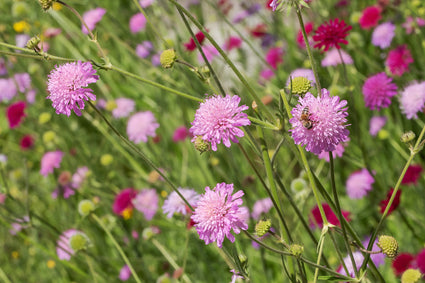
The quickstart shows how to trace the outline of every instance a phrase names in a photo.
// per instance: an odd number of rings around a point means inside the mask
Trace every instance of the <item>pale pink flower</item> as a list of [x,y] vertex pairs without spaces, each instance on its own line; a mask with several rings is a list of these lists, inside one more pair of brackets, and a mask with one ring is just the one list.
[[129,116],[131,112],[133,112],[135,108],[135,104],[134,100],[127,98],[119,98],[115,100],[116,106],[116,108],[112,110],[112,116],[115,118],[123,118]]
[[136,196],[132,201],[134,208],[143,213],[145,219],[149,221],[153,218],[157,211],[158,207],[159,198],[157,193],[155,189],[142,189]]
[[155,132],[159,125],[156,120],[153,113],[149,111],[143,112],[138,112],[134,114],[129,118],[127,126],[127,134],[130,140],[135,143],[146,142],[148,141],[148,136],[155,137]]
[[[95,8],[84,13],[83,15],[83,19],[87,26],[91,31],[95,28],[96,24],[101,20],[106,12],[106,10],[102,8]],[[82,32],[86,34],[88,34],[89,33],[86,27],[82,23]]]
[[[164,214],[167,214],[167,217],[170,218],[172,217],[174,213],[179,213],[185,215],[190,211],[186,204],[183,200],[177,193],[173,191],[167,198],[164,202],[162,207]],[[195,207],[200,197],[198,193],[192,189],[186,189],[178,188],[178,190],[182,195],[189,203],[193,207]]]
[[[326,53],[324,58],[321,62],[321,65],[324,67],[332,66],[336,66],[343,63],[346,65],[350,65],[353,64],[353,60],[351,56],[347,53],[341,49],[340,48],[338,53],[338,49],[334,48],[333,48]],[[341,53],[341,57],[339,53],[339,51]],[[342,61],[341,59],[342,56]]]
[[50,152],[46,152],[42,158],[41,161],[41,165],[40,174],[44,176],[46,178],[48,174],[53,173],[54,168],[60,168],[60,164],[62,160],[64,153],[61,151],[52,151]]
[[132,33],[136,33],[144,29],[146,25],[147,21],[143,13],[139,13],[132,16],[129,23],[130,30]]
[[378,133],[386,123],[387,119],[387,117],[383,116],[375,116],[370,119],[369,129],[370,127],[369,132],[372,136],[376,136]]
[[372,185],[375,181],[373,177],[366,168],[352,173],[349,177],[346,182],[346,187],[347,195],[352,199],[358,199],[362,198],[367,195],[370,190],[372,190]]
[[268,213],[273,206],[273,203],[271,199],[269,198],[266,198],[258,200],[254,203],[252,214],[251,212],[251,215],[254,220],[259,220],[262,214]]

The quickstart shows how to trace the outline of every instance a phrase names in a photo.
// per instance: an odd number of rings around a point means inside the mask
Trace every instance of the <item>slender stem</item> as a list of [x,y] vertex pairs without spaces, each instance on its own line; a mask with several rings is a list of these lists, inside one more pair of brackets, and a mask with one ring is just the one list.
[[266,121],[263,121],[257,118],[250,116],[248,116],[248,119],[252,122],[265,128],[278,131],[282,129]]
[[[334,235],[335,231],[331,229],[330,233],[329,233],[331,240],[332,241],[334,246],[337,253],[337,256],[342,265],[344,270],[347,273],[345,274],[349,274],[349,272],[346,265],[344,260],[343,259],[341,252],[337,247],[336,239],[335,239]],[[354,264],[353,267],[355,264],[354,262]]]
[[[321,239],[319,242],[319,248],[317,260],[316,262],[319,267],[320,265],[321,259],[323,252],[323,248],[325,240],[325,238],[326,234],[322,234]],[[314,275],[314,279],[313,283],[316,283],[317,281],[319,270],[319,269],[320,268],[316,267]]]
[[141,281],[134,269],[128,258],[123,251],[118,243],[110,232],[104,225],[97,215],[93,214],[92,215],[93,219],[95,220],[108,236],[112,242],[113,244],[120,254],[124,261],[127,265],[129,268],[133,276],[137,283],[141,283]]
[[0,277],[4,283],[12,283],[9,278],[8,278],[6,274],[0,266]]
[[11,56],[24,57],[38,59],[52,60],[65,61],[75,61],[78,59],[67,58],[56,56],[51,55],[45,52],[37,52],[33,50],[25,48],[21,48],[14,45],[9,44],[2,42],[0,42],[0,46],[3,46],[8,48],[22,51],[27,53],[31,53],[32,55],[17,53],[4,51],[0,50],[0,54],[10,55]]

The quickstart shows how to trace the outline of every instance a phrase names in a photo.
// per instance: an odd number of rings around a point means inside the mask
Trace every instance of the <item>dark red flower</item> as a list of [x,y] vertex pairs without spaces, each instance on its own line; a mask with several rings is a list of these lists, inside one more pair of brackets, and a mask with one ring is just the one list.
[[342,19],[341,21],[337,18],[324,23],[317,29],[313,38],[314,41],[317,42],[314,46],[314,48],[322,49],[320,48],[324,47],[324,51],[328,51],[331,47],[335,47],[338,49],[342,48],[338,45],[342,43],[344,44],[348,44],[348,42],[345,38],[348,36],[348,32],[353,28],[349,25],[347,25]]
[[262,37],[266,35],[267,33],[267,26],[265,24],[261,23],[256,26],[250,31],[252,36],[257,37]]
[[[323,220],[321,216],[320,211],[317,205],[312,209],[311,214],[313,218],[310,218],[310,225],[314,227],[319,226],[319,228],[323,228]],[[340,222],[338,218],[327,203],[323,203],[325,204],[322,204],[325,215],[329,223],[338,226],[340,225]],[[342,211],[342,214],[344,218],[348,221],[350,221],[349,214],[351,213],[347,211]]]
[[30,135],[26,135],[21,139],[20,144],[21,149],[26,150],[32,148],[34,144],[34,138]]
[[419,178],[422,171],[422,167],[419,165],[410,165],[408,168],[404,177],[402,180],[401,184],[417,184]]
[[132,199],[136,197],[137,193],[137,191],[132,188],[126,188],[121,191],[118,195],[116,195],[113,205],[113,212],[118,215],[122,215],[123,212],[127,209],[131,209],[133,208]]
[[381,18],[381,11],[379,7],[374,6],[370,6],[370,7],[365,8],[362,13],[362,15],[359,20],[359,23],[362,29],[368,29],[377,26],[378,23]]
[[422,274],[425,274],[425,249],[423,249],[416,257],[416,262],[417,266],[420,270]]
[[26,107],[26,103],[22,101],[19,101],[15,103],[10,105],[7,109],[7,117],[9,124],[10,128],[14,128],[19,126],[23,119],[26,115],[24,111]]
[[[193,38],[190,38],[189,42],[183,44],[188,51],[192,51],[196,49],[196,44]],[[205,34],[204,36],[203,32],[199,31],[195,36],[199,43],[202,45],[205,38]]]
[[235,48],[237,49],[241,47],[242,41],[239,37],[231,36],[230,36],[224,45],[224,49],[228,51],[230,51]]
[[[399,206],[400,202],[401,193],[401,189],[400,188],[397,192],[393,202],[389,210],[387,215],[389,215]],[[380,202],[380,211],[382,214],[385,210],[388,204],[392,194],[394,190],[395,189],[391,188],[387,195],[386,199]]]
[[[299,47],[304,48],[306,47],[302,32],[300,29],[298,32],[296,41],[297,41]],[[307,22],[309,23],[305,24],[305,29],[307,36],[307,37],[313,32],[313,28],[314,28],[313,22]],[[309,41],[310,45],[311,43],[310,39]]]
[[408,253],[401,253],[393,260],[392,265],[392,267],[395,275],[397,276],[401,276],[406,270],[413,267],[414,262],[415,258],[412,254]]

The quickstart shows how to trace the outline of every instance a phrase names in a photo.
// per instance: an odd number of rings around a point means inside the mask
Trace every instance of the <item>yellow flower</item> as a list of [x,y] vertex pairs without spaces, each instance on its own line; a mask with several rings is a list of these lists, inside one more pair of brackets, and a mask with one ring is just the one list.
[[19,256],[19,252],[17,251],[13,251],[12,254],[11,253],[13,259],[17,259]]
[[51,260],[48,260],[47,262],[47,266],[49,269],[53,269],[54,268],[56,264],[55,261]]
[[16,32],[21,33],[23,32],[28,33],[30,30],[30,25],[25,21],[18,21],[20,22],[16,22],[13,24],[13,28]]

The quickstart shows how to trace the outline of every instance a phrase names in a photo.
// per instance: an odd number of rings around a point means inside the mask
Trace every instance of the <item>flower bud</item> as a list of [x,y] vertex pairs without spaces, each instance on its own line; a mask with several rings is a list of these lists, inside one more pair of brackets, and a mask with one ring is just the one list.
[[51,114],[47,112],[44,112],[39,115],[39,119],[38,120],[39,124],[44,124],[50,121],[51,117]]
[[160,56],[160,62],[163,68],[171,68],[174,64],[177,58],[176,53],[174,50],[175,49],[168,49],[164,51],[163,51]]
[[257,236],[261,237],[265,235],[270,229],[271,227],[271,223],[270,219],[266,219],[268,220],[261,220],[256,224],[255,228],[255,232]]
[[26,44],[26,47],[29,49],[38,49],[38,45],[40,42],[40,38],[37,36],[33,36],[35,37],[30,38]]
[[401,137],[401,141],[404,143],[408,143],[414,140],[416,136],[414,132],[410,131],[403,133]]
[[292,78],[288,87],[294,95],[295,94],[301,96],[305,95],[310,89],[311,87],[311,81],[304,77],[295,77],[293,78]]
[[202,139],[202,136],[197,136],[193,142],[195,149],[198,150],[201,154],[210,150],[210,143]]
[[69,245],[74,252],[87,249],[90,245],[90,241],[88,237],[83,233],[79,232],[77,232],[70,237],[69,241]]
[[105,154],[103,155],[102,155],[100,159],[100,163],[104,166],[107,166],[111,164],[112,163],[114,159],[112,155],[110,154]]
[[43,10],[46,11],[52,7],[54,1],[52,0],[38,0],[38,1],[40,4]]
[[393,258],[397,255],[398,251],[398,244],[395,238],[390,236],[385,235],[381,235],[378,240],[378,242],[377,244],[380,249],[381,247],[382,253],[384,253],[387,257],[391,258]]
[[82,200],[78,205],[78,211],[80,215],[84,217],[88,215],[95,210],[95,206],[93,202],[89,200]]
[[408,269],[402,274],[401,278],[401,282],[404,283],[415,283],[419,281],[422,275],[421,274],[419,270],[415,269]]
[[292,244],[289,249],[290,253],[294,255],[295,257],[299,258],[302,254],[304,250],[304,247],[300,245],[296,244]]

